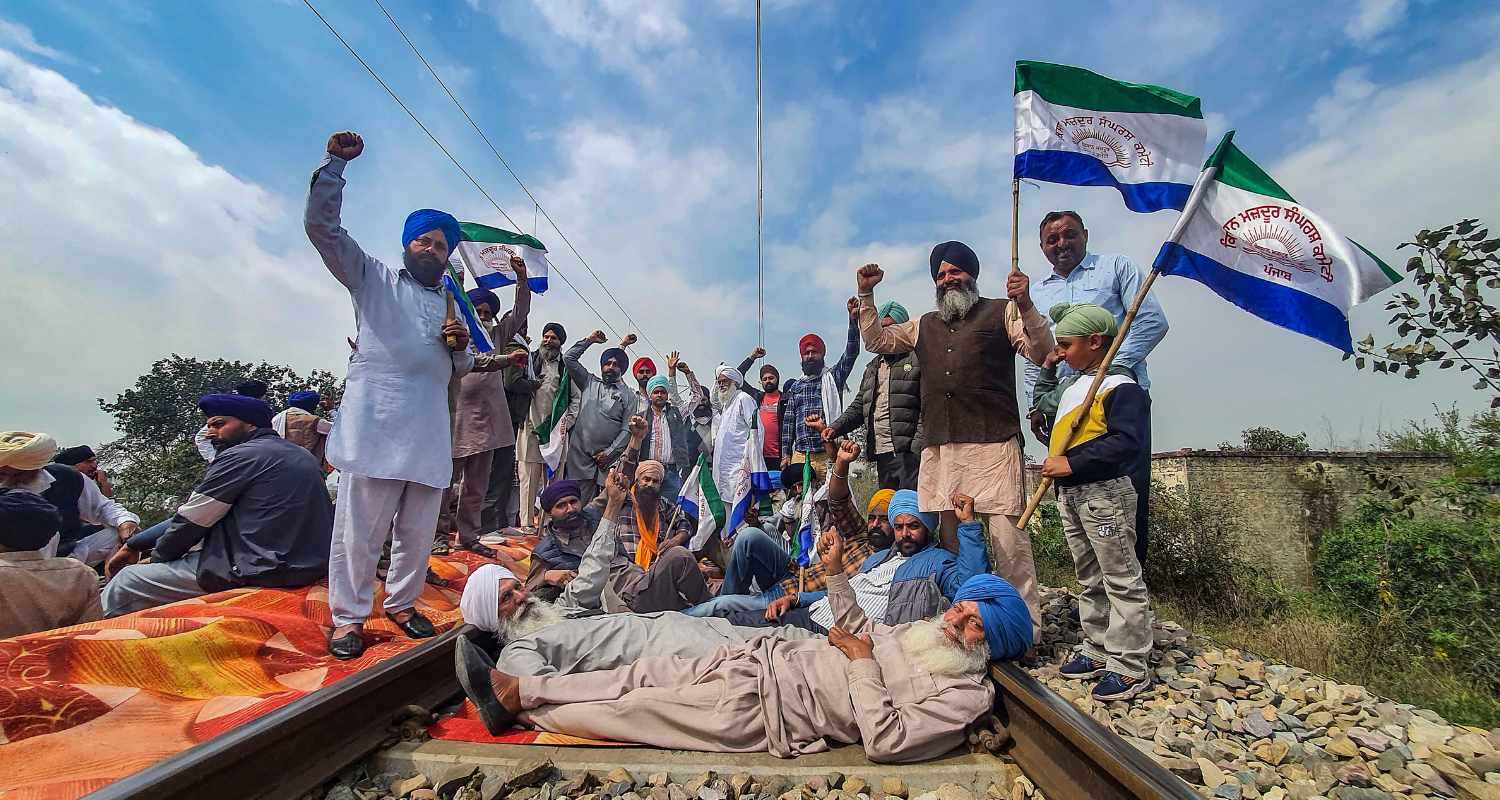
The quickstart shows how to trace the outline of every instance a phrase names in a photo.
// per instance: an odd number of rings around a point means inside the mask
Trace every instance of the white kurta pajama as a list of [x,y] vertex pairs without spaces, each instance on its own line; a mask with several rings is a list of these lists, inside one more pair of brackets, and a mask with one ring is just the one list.
[[469,352],[450,352],[440,336],[447,309],[442,289],[422,286],[405,268],[393,269],[366,254],[339,224],[345,160],[328,154],[312,178],[304,220],[307,235],[332,275],[351,292],[357,328],[356,346],[350,357],[344,397],[327,444],[326,459],[341,472],[329,568],[329,600],[335,625],[365,622],[373,602],[375,570],[387,533],[394,538],[384,606],[392,612],[412,607],[423,587],[438,509],[452,472],[447,390],[451,376],[468,372],[473,360]]

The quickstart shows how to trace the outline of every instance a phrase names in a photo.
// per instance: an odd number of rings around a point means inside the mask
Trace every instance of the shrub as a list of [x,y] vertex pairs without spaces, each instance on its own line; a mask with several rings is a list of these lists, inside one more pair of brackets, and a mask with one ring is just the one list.
[[1448,516],[1421,516],[1409,519],[1385,514],[1373,503],[1355,519],[1322,537],[1315,568],[1321,585],[1350,614],[1378,628],[1391,647],[1402,649],[1407,655],[1447,662],[1493,689],[1500,689],[1500,623],[1500,537],[1494,528],[1494,518],[1465,519]]

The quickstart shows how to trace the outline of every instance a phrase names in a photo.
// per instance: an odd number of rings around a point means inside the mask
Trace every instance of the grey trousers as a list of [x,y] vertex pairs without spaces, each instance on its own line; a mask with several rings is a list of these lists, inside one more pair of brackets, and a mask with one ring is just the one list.
[[1136,491],[1128,477],[1058,489],[1057,505],[1082,591],[1079,605],[1080,619],[1085,640],[1078,652],[1106,664],[1106,668],[1129,678],[1144,678],[1152,645],[1152,621],[1148,593],[1135,552]]
[[483,533],[493,532],[511,525],[511,502],[516,482],[516,446],[512,445],[491,451],[491,467],[487,475],[487,485],[483,500],[482,521]]
[[428,561],[433,546],[433,533],[444,490],[407,481],[375,478],[341,472],[329,563],[329,600],[334,626],[364,622],[371,612],[375,591],[376,570],[387,535],[393,538],[390,567],[386,579],[385,612],[397,612],[413,607],[424,587]]
[[787,640],[814,638],[815,634],[797,627],[757,628],[737,627],[720,618],[692,618],[673,611],[648,614],[609,614],[566,620],[505,644],[499,655],[496,669],[508,674],[522,676],[590,672],[627,666],[646,656],[704,657],[724,646],[741,643],[757,636],[774,635]]
[[[482,513],[490,481],[490,472],[494,451],[486,451],[465,457],[453,459],[453,484],[443,493],[438,522],[438,535],[444,538],[450,530],[457,530],[459,546],[466,546],[477,543],[482,535],[495,529],[482,524]],[[454,484],[458,485],[456,513],[451,520],[448,511],[453,500]]]
[[206,593],[197,580],[199,551],[188,553],[176,561],[138,564],[127,566],[114,576],[104,588],[101,598],[105,617],[113,617],[186,599],[202,596]]

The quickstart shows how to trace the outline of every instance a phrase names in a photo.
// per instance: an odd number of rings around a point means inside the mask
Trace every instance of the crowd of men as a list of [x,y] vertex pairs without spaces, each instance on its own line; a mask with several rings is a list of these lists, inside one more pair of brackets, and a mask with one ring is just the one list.
[[[885,273],[873,263],[857,269],[843,353],[830,365],[826,341],[813,332],[799,339],[800,375],[786,380],[755,351],[736,365],[720,364],[707,385],[674,351],[660,374],[651,358],[629,359],[633,335],[588,360],[601,330],[572,343],[556,321],[530,339],[532,302],[524,258],[511,258],[515,293],[509,308],[488,288],[467,292],[493,350],[478,351],[441,281],[461,230],[451,214],[424,208],[407,217],[397,267],[369,255],[340,224],[345,169],[365,148],[358,135],[335,133],[311,181],[305,216],[306,234],[331,275],[349,291],[357,325],[338,409],[309,389],[291,393],[278,413],[258,380],[200,398],[203,477],[170,517],[143,531],[86,445],[61,449],[47,433],[0,433],[0,637],[47,630],[238,587],[329,584],[329,654],[347,660],[364,653],[377,579],[384,580],[383,614],[409,638],[436,633],[416,606],[431,554],[461,547],[492,561],[469,575],[461,602],[464,619],[497,639],[496,654],[467,639],[458,649],[458,677],[492,731],[520,723],[550,731],[678,748],[798,755],[860,740],[873,760],[912,760],[944,753],[990,708],[989,661],[1027,657],[1041,628],[1029,533],[1017,524],[1025,504],[1023,420],[1049,453],[1040,470],[1058,485],[1056,501],[1083,590],[1079,614],[1086,640],[1062,672],[1097,679],[1096,697],[1127,700],[1149,685],[1150,609],[1143,577],[1151,437],[1146,357],[1168,329],[1160,306],[1148,295],[1090,405],[1082,404],[1142,277],[1129,258],[1089,253],[1083,220],[1073,211],[1043,217],[1039,243],[1053,269],[1036,286],[1019,270],[1006,274],[1003,298],[980,295],[981,260],[961,241],[939,243],[929,256],[935,307],[914,320],[903,304],[874,297]],[[678,495],[700,461],[724,498],[753,446],[779,480],[750,503],[742,522],[708,531]],[[489,545],[521,534],[538,537],[525,572]],[[850,486],[851,469],[874,471],[880,488],[861,505]],[[804,501],[815,510],[814,551],[798,559]],[[872,354],[857,382],[849,382],[862,352]]]

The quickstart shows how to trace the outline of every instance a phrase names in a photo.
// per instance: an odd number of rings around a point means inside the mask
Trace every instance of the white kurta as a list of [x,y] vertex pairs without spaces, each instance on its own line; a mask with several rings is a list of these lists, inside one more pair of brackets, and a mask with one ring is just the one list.
[[714,482],[723,498],[732,497],[731,490],[736,483],[735,473],[740,466],[749,442],[748,436],[758,412],[758,407],[754,399],[743,392],[736,390],[734,398],[719,416],[714,441],[712,460]]
[[440,335],[447,308],[441,287],[424,287],[406,269],[392,269],[364,252],[340,224],[344,160],[329,154],[314,174],[305,215],[306,232],[331,273],[350,291],[357,328],[356,349],[350,356],[345,393],[327,445],[326,459],[342,472],[369,477],[413,482],[436,488],[447,487],[452,475],[450,430],[447,393],[450,376],[470,371],[472,354],[448,350]]

